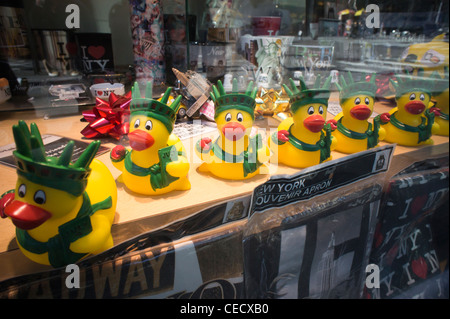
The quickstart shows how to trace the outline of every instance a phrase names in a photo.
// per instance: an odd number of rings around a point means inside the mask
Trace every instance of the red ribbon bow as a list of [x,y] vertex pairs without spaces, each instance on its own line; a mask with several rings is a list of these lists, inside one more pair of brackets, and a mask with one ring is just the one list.
[[[378,74],[376,77],[375,82],[377,87],[376,96],[384,96],[384,95],[389,93],[390,89],[389,84],[391,78],[395,80],[395,78],[393,73],[389,73],[387,74]],[[371,76],[372,75],[368,75],[367,77],[366,75],[366,80],[369,81]]]
[[82,113],[84,117],[89,123],[81,132],[86,138],[96,138],[110,136],[118,140],[124,135],[128,134],[129,128],[129,123],[131,95],[131,91],[122,96],[111,93],[108,102],[96,97],[96,105],[92,110],[84,111]]

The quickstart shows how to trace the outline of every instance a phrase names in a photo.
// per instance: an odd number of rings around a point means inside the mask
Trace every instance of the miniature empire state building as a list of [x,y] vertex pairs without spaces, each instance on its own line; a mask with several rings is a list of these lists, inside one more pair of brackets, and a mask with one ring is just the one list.
[[207,101],[210,95],[211,83],[199,74],[193,71],[189,70],[185,73],[183,73],[173,67],[172,70],[178,80],[185,86],[187,91],[195,100],[195,101],[189,108],[186,112],[187,116],[192,117],[197,110]]
[[335,237],[334,232],[332,234],[326,250],[322,255],[322,258],[319,264],[319,269],[322,274],[321,279],[321,298],[329,298],[328,294],[330,290],[334,287],[335,283],[336,269],[334,249],[335,249]]

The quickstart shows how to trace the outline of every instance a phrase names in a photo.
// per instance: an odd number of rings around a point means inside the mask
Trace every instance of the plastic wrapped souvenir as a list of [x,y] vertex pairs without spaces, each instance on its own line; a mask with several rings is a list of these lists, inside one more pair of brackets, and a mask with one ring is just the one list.
[[375,81],[375,75],[372,75],[368,83],[363,76],[361,81],[355,82],[349,71],[347,81],[342,75],[340,82],[336,84],[340,92],[339,98],[342,111],[335,117],[333,122],[336,127],[332,134],[337,141],[335,150],[344,153],[354,153],[366,150],[377,146],[380,140],[383,140],[385,136],[385,130],[380,127],[380,121],[387,122],[390,116],[384,114],[376,116],[371,123],[369,120],[372,115],[374,108],[374,101],[377,88]]
[[291,88],[289,89],[286,85],[282,85],[290,98],[290,108],[292,115],[280,124],[276,133],[272,134],[269,144],[278,162],[293,167],[303,168],[321,163],[327,160],[331,159],[331,152],[335,147],[335,142],[331,134],[331,125],[326,123],[327,110],[330,93],[329,87],[331,82],[331,77],[328,77],[323,86],[320,86],[321,80],[320,75],[316,80],[313,88],[308,89],[303,78],[300,79],[300,88],[296,87],[294,81],[290,79]]
[[130,104],[130,126],[128,135],[130,150],[121,145],[116,146],[111,152],[110,157],[114,166],[122,172],[118,180],[124,183],[128,189],[139,194],[154,195],[163,194],[175,190],[188,190],[191,186],[187,176],[190,166],[185,154],[184,148],[180,140],[172,131],[182,96],[180,94],[170,105],[166,104],[169,98],[172,88],[168,88],[160,101],[152,99],[152,83],[148,81],[146,89],[145,98],[141,97],[138,82],[132,89],[132,100]]
[[268,147],[262,143],[262,136],[258,134],[251,136],[254,119],[255,99],[257,91],[256,87],[253,88],[253,82],[250,82],[245,93],[238,93],[238,89],[237,80],[234,78],[232,92],[227,95],[220,79],[217,86],[213,86],[213,92],[210,93],[215,105],[215,121],[220,134],[213,142],[209,137],[203,138],[196,143],[196,153],[203,162],[198,169],[202,172],[208,172],[215,176],[226,179],[237,180],[248,179],[258,174],[262,165],[267,162],[270,154]]
[[390,111],[390,121],[386,123],[382,123],[382,127],[386,130],[386,136],[384,140],[388,142],[406,146],[415,146],[434,143],[431,136],[439,131],[439,125],[434,121],[435,117],[435,112],[439,114],[438,109],[434,108],[430,109],[428,108],[431,98],[433,83],[432,78],[426,78],[422,76],[412,76],[408,74],[404,75],[396,75],[397,82],[391,80],[392,85],[395,87],[396,93],[395,99],[397,106]]
[[74,145],[73,141],[68,143],[59,158],[46,156],[40,132],[34,122],[30,126],[30,131],[25,121],[13,126],[16,149],[13,153],[16,161],[18,178],[15,189],[4,194],[0,201],[0,213],[2,218],[9,217],[16,227],[16,239],[19,247],[26,257],[38,263],[59,267],[74,263],[90,254],[97,254],[113,246],[113,240],[111,234],[111,226],[114,220],[117,197],[116,183],[108,168],[94,157],[100,145],[99,141],[92,142],[75,162],[71,162]]

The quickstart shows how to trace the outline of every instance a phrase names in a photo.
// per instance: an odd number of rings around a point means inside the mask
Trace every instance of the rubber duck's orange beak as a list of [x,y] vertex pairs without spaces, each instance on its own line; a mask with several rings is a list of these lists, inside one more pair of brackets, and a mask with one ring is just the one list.
[[371,116],[372,112],[369,108],[363,105],[355,105],[350,111],[351,116],[356,119],[359,120],[366,120]]
[[312,115],[308,117],[303,121],[304,126],[309,130],[314,133],[316,133],[320,132],[323,128],[325,124],[325,121],[322,116],[318,115]]
[[223,135],[229,140],[234,141],[236,141],[242,138],[245,134],[246,129],[242,124],[235,122],[229,122],[223,126],[222,131]]
[[153,137],[148,133],[142,130],[138,129],[128,134],[129,141],[131,149],[138,151],[142,151],[149,148],[153,145],[155,141]]
[[20,201],[14,200],[5,208],[4,213],[9,217],[10,217],[14,225],[19,228],[25,230],[29,230],[38,227],[52,216],[51,213],[39,207]]
[[407,103],[406,103],[404,107],[407,112],[411,114],[416,115],[420,114],[424,112],[426,107],[424,103],[420,101],[412,101]]

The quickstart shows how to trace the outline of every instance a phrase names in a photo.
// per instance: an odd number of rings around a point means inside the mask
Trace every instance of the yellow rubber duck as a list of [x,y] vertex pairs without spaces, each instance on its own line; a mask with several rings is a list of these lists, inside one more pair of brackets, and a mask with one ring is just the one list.
[[387,122],[389,118],[388,114],[377,115],[370,124],[369,120],[374,110],[374,103],[377,87],[375,83],[375,75],[372,75],[370,81],[366,81],[363,74],[362,80],[355,82],[351,73],[349,71],[347,82],[342,75],[339,83],[335,83],[340,92],[339,100],[342,110],[339,114],[335,116],[332,122],[336,129],[332,131],[332,135],[337,141],[335,150],[344,153],[350,154],[366,150],[377,146],[380,140],[384,140],[386,133],[384,128],[380,128],[380,121]]
[[17,148],[13,153],[16,161],[18,178],[15,189],[3,194],[0,203],[0,214],[2,218],[9,217],[16,227],[16,239],[19,247],[23,254],[34,262],[55,267],[61,267],[75,262],[91,254],[97,254],[113,246],[113,240],[111,234],[111,226],[114,220],[117,197],[116,183],[108,168],[94,157],[100,145],[99,141],[92,142],[74,164],[71,160],[75,143],[72,141],[67,144],[59,158],[46,156],[41,136],[35,123],[31,123],[30,130],[24,120],[12,127]]
[[253,137],[250,136],[254,121],[255,98],[257,91],[257,87],[253,88],[253,82],[250,82],[245,93],[238,93],[237,84],[237,80],[233,78],[232,93],[226,94],[221,81],[219,80],[217,86],[213,85],[213,92],[211,92],[211,97],[215,105],[215,122],[220,133],[218,138],[214,142],[209,138],[204,138],[198,141],[195,148],[197,156],[204,162],[199,166],[199,171],[204,172],[208,172],[217,177],[232,180],[242,180],[251,178],[261,172],[261,167],[267,163],[270,155],[270,151],[267,146],[263,145],[262,138],[260,133]]
[[434,121],[435,115],[439,110],[435,108],[433,109],[428,109],[431,98],[431,92],[430,90],[433,86],[433,82],[430,77],[426,78],[419,75],[414,77],[407,73],[405,76],[397,75],[397,82],[390,80],[396,91],[396,96],[395,98],[397,106],[389,112],[390,118],[389,122],[385,123],[381,123],[386,132],[385,141],[405,146],[410,146],[429,145],[434,143],[431,137],[439,131],[439,125]]
[[[435,135],[449,136],[449,53],[448,32],[443,32],[436,36],[430,41],[417,43],[410,45],[405,51],[401,60],[402,64],[407,64],[413,73],[422,74],[433,77],[435,85],[432,94],[432,99],[435,103],[435,107],[439,108],[440,114],[435,111],[435,121],[439,126],[439,130],[436,131]],[[434,107],[431,104],[429,108]]]
[[444,74],[442,78],[436,71],[433,76],[435,80],[434,83],[432,95],[432,99],[436,103],[433,105],[439,109],[439,114],[435,117],[435,121],[439,126],[439,130],[436,131],[436,135],[449,136],[449,69],[446,65],[443,70]]
[[172,132],[177,112],[182,96],[178,96],[169,107],[167,103],[172,88],[168,88],[160,101],[152,99],[152,83],[148,82],[146,89],[146,97],[142,99],[137,82],[132,89],[132,100],[130,104],[130,127],[128,135],[131,150],[119,145],[110,152],[110,157],[114,166],[122,172],[119,181],[124,183],[127,188],[136,193],[146,195],[155,195],[164,194],[176,190],[189,190],[191,185],[187,177],[190,165],[186,157],[183,145],[179,138]]
[[284,83],[283,86],[290,98],[290,109],[292,116],[283,121],[279,126],[276,133],[273,134],[269,140],[269,146],[273,153],[271,161],[281,163],[292,167],[303,168],[315,165],[331,159],[331,151],[337,146],[331,134],[331,125],[326,123],[327,110],[330,93],[329,87],[331,82],[331,77],[328,77],[322,87],[320,86],[321,82],[320,76],[318,76],[312,89],[308,89],[303,78],[300,79],[300,90],[296,86],[293,80],[290,78],[291,90]]

